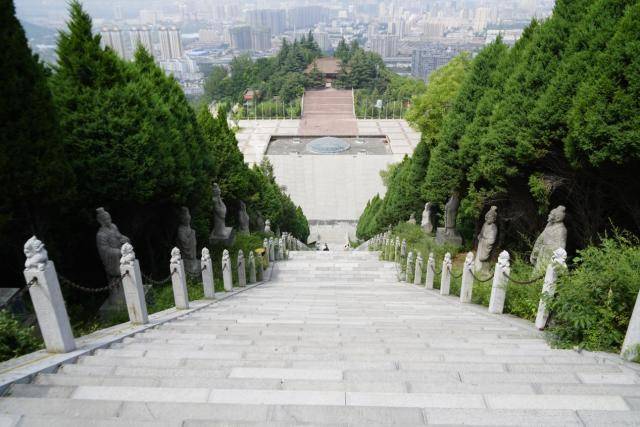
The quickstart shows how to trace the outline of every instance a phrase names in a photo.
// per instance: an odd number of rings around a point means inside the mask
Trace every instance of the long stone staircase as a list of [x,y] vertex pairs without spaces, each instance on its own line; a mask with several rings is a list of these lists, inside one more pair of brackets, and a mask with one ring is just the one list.
[[640,387],[636,368],[611,355],[550,349],[529,323],[501,315],[489,315],[483,307],[459,304],[455,298],[396,281],[395,265],[378,261],[376,252],[291,252],[290,260],[276,264],[271,281],[134,336],[65,365],[55,373],[40,374],[29,384],[14,384],[0,402],[0,426],[191,426],[214,425],[423,425],[427,424],[540,425],[640,425]]

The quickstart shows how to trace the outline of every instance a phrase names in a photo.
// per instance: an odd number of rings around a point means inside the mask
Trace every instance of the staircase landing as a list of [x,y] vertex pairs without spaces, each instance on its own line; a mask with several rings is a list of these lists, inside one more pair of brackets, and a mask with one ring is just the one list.
[[31,384],[13,385],[9,396],[0,399],[0,426],[190,426],[213,425],[391,425],[459,424],[510,425],[595,425],[640,423],[640,384],[635,365],[623,363],[618,356],[550,349],[531,324],[507,316],[487,314],[483,307],[459,304],[454,297],[442,297],[432,290],[396,282],[394,264],[379,262],[374,252],[291,252],[291,260],[276,264],[272,281],[98,351],[60,369],[56,374],[39,374]]

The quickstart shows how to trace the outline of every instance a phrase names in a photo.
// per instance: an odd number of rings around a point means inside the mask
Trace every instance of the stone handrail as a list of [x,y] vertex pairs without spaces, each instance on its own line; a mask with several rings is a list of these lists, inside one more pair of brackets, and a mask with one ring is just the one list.
[[[492,286],[488,312],[494,314],[503,314],[507,288],[510,282],[517,285],[527,285],[544,279],[535,322],[535,327],[540,330],[545,329],[549,316],[548,302],[555,294],[557,282],[561,272],[567,269],[566,261],[567,253],[563,248],[559,248],[554,251],[543,275],[524,281],[513,279],[510,275],[510,254],[504,250],[500,255],[491,276],[480,279],[477,275],[478,271],[474,271],[474,255],[472,251],[467,254],[463,267],[461,276],[460,303],[471,303],[474,283],[492,281]],[[625,359],[634,360],[640,356],[640,293],[637,298],[622,347],[621,354]],[[404,257],[397,257],[397,239],[388,232],[376,235],[367,242],[369,250],[380,251],[382,260],[397,262],[402,270]],[[443,296],[449,294],[450,280],[452,276],[450,256],[448,252],[443,261],[440,292]],[[427,264],[425,289],[433,289],[433,283],[436,275],[434,254],[430,253]],[[413,283],[417,285],[422,285],[422,266],[416,264],[416,272]]]
[[[33,236],[24,246],[27,257],[24,274],[35,312],[47,352],[52,353],[69,353],[77,348],[62,295],[59,278],[53,262],[49,260],[44,245]],[[121,282],[131,325],[147,325],[149,321],[140,264],[130,243],[124,243],[121,249],[120,270],[121,276],[118,280],[118,286]],[[288,248],[297,249],[301,242],[285,233],[279,240],[265,240],[265,247],[260,249],[257,262],[253,250],[249,255],[246,264],[243,252],[239,250],[236,267],[238,272],[238,287],[243,288],[250,284],[256,283],[257,273],[265,281],[263,267],[267,263],[287,259]],[[176,310],[190,310],[187,283],[187,273],[179,248],[172,248],[169,268]],[[202,281],[205,299],[212,300],[216,299],[212,262],[208,248],[202,248],[201,273],[197,275]],[[229,253],[225,248],[222,259],[222,273],[225,292],[232,291],[233,285]]]

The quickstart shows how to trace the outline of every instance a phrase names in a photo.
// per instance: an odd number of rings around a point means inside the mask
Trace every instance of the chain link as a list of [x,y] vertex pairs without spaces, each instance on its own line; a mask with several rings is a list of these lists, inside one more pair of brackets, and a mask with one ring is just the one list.
[[38,281],[37,277],[33,277],[29,283],[28,283],[22,288],[1,305],[0,306],[0,310],[5,309],[3,308],[7,307],[15,300],[22,297],[31,287],[37,285]]
[[451,267],[448,267],[448,270],[450,274],[454,279],[458,279],[462,277],[463,273],[458,274],[460,275],[455,275]]
[[442,270],[438,271],[437,272],[433,264],[431,265],[431,269],[436,276],[441,274],[442,272]]
[[473,269],[471,269],[470,272],[473,278],[477,281],[481,283],[485,283],[493,279],[493,272],[488,278],[484,279],[481,279],[477,277],[473,271]]
[[165,278],[160,280],[155,280],[151,278],[152,277],[143,273],[142,275],[144,280],[148,283],[152,285],[163,285],[169,282],[171,278],[172,274]]
[[108,291],[114,289],[120,285],[122,279],[129,274],[127,272],[118,278],[114,278],[110,279],[108,285],[100,288],[91,288],[79,285],[75,283],[61,275],[59,275],[60,281],[64,284],[73,288],[80,290],[84,292],[93,293],[98,293]]
[[519,281],[514,279],[505,272],[503,270],[503,275],[510,281],[516,284],[525,285],[531,284],[545,277],[545,273],[539,276],[529,280],[525,281]]

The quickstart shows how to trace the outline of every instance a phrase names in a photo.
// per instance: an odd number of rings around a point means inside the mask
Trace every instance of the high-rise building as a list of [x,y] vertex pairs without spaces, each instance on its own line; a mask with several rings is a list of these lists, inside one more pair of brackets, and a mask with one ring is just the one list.
[[314,39],[322,51],[328,51],[331,47],[331,45],[329,35],[327,32],[319,31],[314,31],[313,35]]
[[126,53],[122,36],[121,30],[117,27],[110,28],[106,27],[103,27],[100,32],[101,34],[101,43],[103,47],[108,47],[118,54],[121,58],[125,58]]
[[413,76],[427,81],[430,75],[439,68],[445,65],[459,53],[458,51],[449,47],[438,45],[434,45],[432,46],[428,46],[421,49],[414,50],[412,56],[412,74]]
[[265,51],[270,50],[272,46],[271,39],[271,29],[262,27],[264,28],[251,28],[251,46],[252,50],[257,51]]
[[162,26],[158,31],[160,43],[160,55],[162,60],[175,59],[183,58],[184,54],[181,38],[180,30],[175,27],[167,28]]
[[371,51],[375,52],[384,58],[396,56],[398,52],[398,45],[399,37],[395,35],[377,35],[370,39],[370,47]]
[[490,15],[491,11],[488,7],[478,7],[475,12],[473,26],[474,31],[479,32],[485,30],[490,19]]
[[295,7],[288,10],[288,14],[289,28],[294,28],[299,29],[310,28],[321,22],[327,22],[330,20],[331,16],[330,10],[321,6],[302,6],[298,7]]
[[138,45],[142,45],[149,53],[153,55],[153,47],[151,39],[151,33],[148,27],[145,26],[137,28],[133,26],[129,31],[132,52],[136,52]]
[[428,20],[423,23],[423,35],[426,37],[443,37],[445,32],[446,27],[444,23],[437,20]]
[[252,32],[250,26],[237,26],[239,27],[234,27],[229,30],[231,41],[231,45],[234,49],[243,50],[252,50]]
[[255,10],[251,10],[247,12],[247,22],[253,27],[262,27],[269,28],[273,35],[278,35],[283,33],[286,28],[286,14],[285,10],[279,9],[259,9]]

